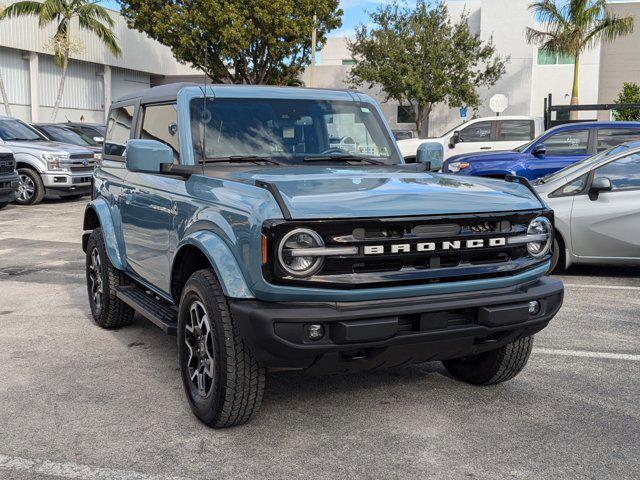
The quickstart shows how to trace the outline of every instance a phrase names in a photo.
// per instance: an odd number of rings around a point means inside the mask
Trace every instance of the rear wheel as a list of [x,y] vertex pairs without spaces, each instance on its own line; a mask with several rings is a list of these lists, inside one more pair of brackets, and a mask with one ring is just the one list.
[[507,344],[500,348],[486,352],[457,359],[447,360],[442,362],[451,375],[455,378],[474,385],[494,385],[512,379],[523,370],[529,358],[533,345],[533,336],[529,336]]
[[261,404],[264,389],[266,370],[256,360],[240,335],[229,310],[227,300],[212,270],[201,270],[194,273],[186,283],[181,297],[178,321],[178,338],[179,358],[184,388],[192,411],[204,423],[215,428],[229,427],[245,423],[257,412]]
[[86,264],[86,276],[89,301],[93,318],[97,325],[106,329],[116,328],[128,325],[133,322],[135,311],[116,296],[116,287],[125,285],[129,283],[128,277],[121,271],[115,268],[111,263],[107,255],[101,229],[99,228],[92,232],[87,243]]
[[45,193],[45,187],[39,174],[34,170],[30,168],[18,168],[19,183],[14,202],[19,205],[36,205],[40,203],[44,197]]

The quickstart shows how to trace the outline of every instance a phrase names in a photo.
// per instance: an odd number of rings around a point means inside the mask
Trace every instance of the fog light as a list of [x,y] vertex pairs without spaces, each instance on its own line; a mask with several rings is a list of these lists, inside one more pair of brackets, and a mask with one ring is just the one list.
[[307,338],[312,341],[316,341],[321,340],[325,334],[325,330],[322,324],[312,324],[307,326]]
[[538,314],[539,313],[541,309],[541,305],[539,301],[535,300],[529,302],[529,304],[528,311],[529,309],[529,314],[534,316]]

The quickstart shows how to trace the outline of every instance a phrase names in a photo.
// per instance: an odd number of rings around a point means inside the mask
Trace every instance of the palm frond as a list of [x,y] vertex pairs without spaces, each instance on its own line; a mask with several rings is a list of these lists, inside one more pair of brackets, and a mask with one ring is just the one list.
[[121,53],[121,50],[117,43],[117,39],[112,30],[94,18],[80,17],[79,22],[80,27],[93,33],[100,39],[114,56],[119,57]]
[[33,1],[19,1],[8,6],[2,11],[0,11],[0,19],[23,16],[36,15],[40,15],[42,8],[43,4],[39,2]]
[[598,40],[603,39],[607,41],[612,41],[621,36],[627,35],[633,32],[634,30],[635,19],[631,16],[625,17],[619,17],[608,12],[603,19],[595,25],[591,31],[585,36],[584,44],[588,46],[592,46],[597,43]]
[[42,4],[42,8],[39,17],[39,26],[42,27],[54,21],[60,21],[61,18],[65,17],[68,12],[68,7],[64,0],[45,0]]
[[95,3],[84,3],[78,6],[75,11],[79,18],[85,17],[89,18],[93,18],[107,24],[108,26],[113,27],[114,23],[113,19],[105,8]]
[[534,11],[538,21],[545,26],[555,25],[568,26],[565,9],[558,7],[553,0],[543,0],[541,1],[535,2],[529,5],[529,10]]

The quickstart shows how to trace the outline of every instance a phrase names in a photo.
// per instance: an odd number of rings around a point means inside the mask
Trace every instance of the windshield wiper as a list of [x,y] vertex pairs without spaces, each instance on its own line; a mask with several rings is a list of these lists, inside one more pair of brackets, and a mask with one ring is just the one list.
[[346,154],[344,155],[332,155],[308,156],[303,158],[303,162],[312,162],[335,161],[344,161],[367,162],[376,165],[387,165],[384,162],[367,157]]
[[270,158],[261,156],[253,155],[233,155],[231,156],[227,156],[207,158],[205,159],[205,163],[221,163],[248,162],[253,163],[264,162],[273,164],[277,165],[281,165],[281,163],[277,161]]

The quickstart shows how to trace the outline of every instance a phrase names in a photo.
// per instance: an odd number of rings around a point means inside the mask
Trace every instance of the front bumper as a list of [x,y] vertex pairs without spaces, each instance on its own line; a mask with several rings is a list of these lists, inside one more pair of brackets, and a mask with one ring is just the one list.
[[0,202],[12,202],[15,198],[15,193],[19,185],[19,178],[17,174],[13,175],[0,177]]
[[41,174],[42,181],[45,187],[48,191],[56,192],[57,191],[77,194],[84,193],[89,193],[91,186],[91,182],[93,171],[88,169],[89,170],[78,172],[71,172],[62,170],[58,172],[48,172]]
[[[513,287],[483,291],[386,300],[353,302],[328,302],[274,303],[255,300],[235,300],[230,305],[233,316],[243,337],[258,360],[268,367],[308,369],[317,373],[358,371],[461,357],[497,348],[516,339],[531,335],[545,328],[558,311],[563,301],[563,285],[560,281],[544,277],[534,282]],[[309,324],[321,324],[326,332],[322,340],[312,341],[305,337]],[[538,315],[529,315],[528,302],[537,299],[542,306]]]

